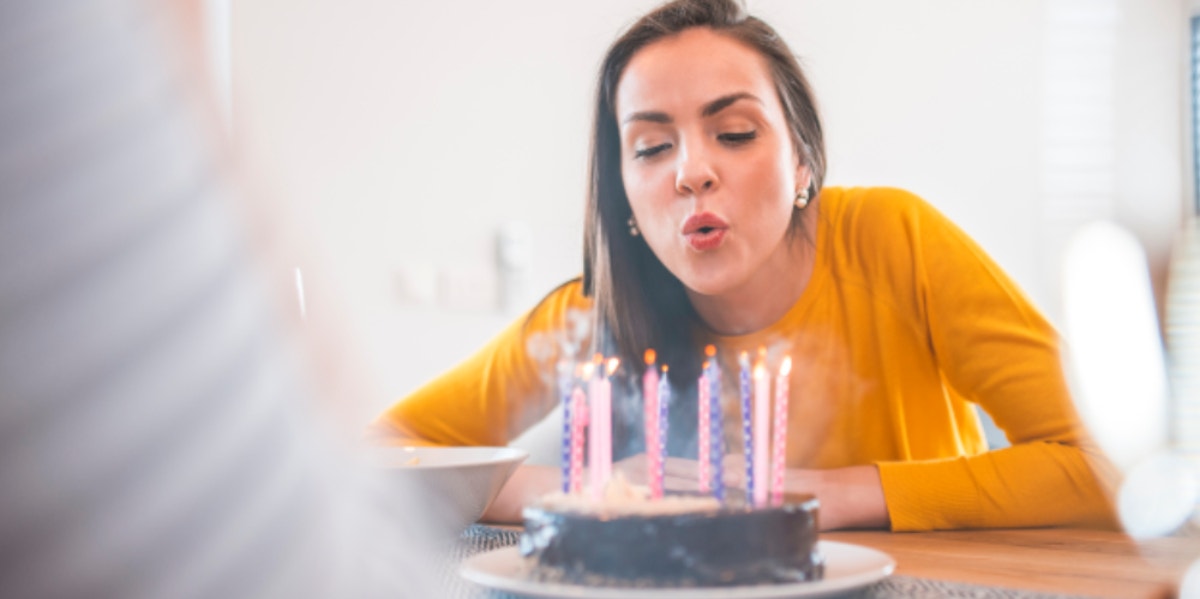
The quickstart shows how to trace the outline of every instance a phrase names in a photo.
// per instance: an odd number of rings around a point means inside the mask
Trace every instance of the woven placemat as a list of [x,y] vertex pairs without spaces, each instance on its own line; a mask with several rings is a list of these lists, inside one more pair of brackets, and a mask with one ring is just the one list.
[[[891,576],[875,584],[843,595],[848,598],[861,599],[886,599],[909,598],[926,599],[943,598],[966,599],[1074,599],[1069,596],[1059,595],[900,576]],[[451,550],[443,578],[446,591],[445,597],[456,599],[519,599],[513,595],[481,588],[461,578],[458,574],[458,566],[466,558],[476,554],[516,544],[520,535],[518,531],[478,525],[474,525],[465,530]]]

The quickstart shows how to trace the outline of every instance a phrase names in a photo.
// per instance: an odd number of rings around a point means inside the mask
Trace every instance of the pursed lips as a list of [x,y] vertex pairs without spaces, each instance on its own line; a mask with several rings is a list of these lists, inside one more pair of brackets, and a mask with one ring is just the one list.
[[720,246],[729,227],[728,223],[720,217],[710,212],[701,212],[690,217],[684,222],[682,233],[687,240],[692,249],[699,251],[707,251]]

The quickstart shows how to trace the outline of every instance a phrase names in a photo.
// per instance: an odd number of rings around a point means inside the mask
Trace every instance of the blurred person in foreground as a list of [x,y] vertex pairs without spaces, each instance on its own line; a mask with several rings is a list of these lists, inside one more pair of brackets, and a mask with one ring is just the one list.
[[406,549],[421,548],[421,527],[411,518],[387,518],[414,506],[383,495],[380,485],[343,458],[337,435],[320,421],[335,413],[323,399],[361,392],[331,323],[318,314],[299,329],[293,303],[269,283],[283,256],[295,259],[280,212],[241,194],[231,182],[218,122],[194,62],[200,50],[178,40],[196,41],[200,2],[162,3],[134,0],[86,0],[65,3],[18,0],[0,6],[0,296],[0,597],[330,597],[429,596],[428,566]]
[[[666,472],[667,490],[697,489],[695,383],[705,344],[715,344],[722,363],[725,414],[738,415],[738,353],[771,347],[771,360],[786,352],[796,361],[790,376],[786,492],[818,495],[823,528],[888,528],[896,530],[1048,526],[1115,526],[1111,495],[1116,472],[1086,434],[1068,393],[1056,332],[1013,282],[977,244],[924,200],[897,188],[823,188],[826,168],[823,133],[813,93],[791,50],[770,26],[747,13],[737,0],[677,0],[646,14],[614,43],[603,60],[596,97],[582,278],[563,284],[474,356],[391,407],[370,427],[376,437],[458,445],[505,445],[559,404],[553,369],[559,361],[588,361],[594,352],[619,356],[629,378],[640,377],[644,350],[656,349],[675,384]],[[614,393],[614,444],[619,469],[635,480],[644,479],[639,392]],[[561,486],[557,467],[523,466],[484,518],[515,522],[523,504]],[[974,405],[988,412],[1013,445],[989,451]],[[728,485],[744,485],[740,455],[730,455],[723,470]],[[741,447],[741,419],[725,418],[725,447]],[[592,313],[593,328],[577,335],[580,313]]]

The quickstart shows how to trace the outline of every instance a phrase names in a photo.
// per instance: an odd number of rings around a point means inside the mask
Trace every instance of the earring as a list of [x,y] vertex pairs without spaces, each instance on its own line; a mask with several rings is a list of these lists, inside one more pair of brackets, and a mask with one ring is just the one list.
[[629,228],[629,234],[633,237],[638,237],[640,233],[635,219],[632,215],[627,221],[627,224]]
[[807,187],[798,193],[795,198],[794,204],[797,209],[803,210],[807,205],[809,201],[809,193]]

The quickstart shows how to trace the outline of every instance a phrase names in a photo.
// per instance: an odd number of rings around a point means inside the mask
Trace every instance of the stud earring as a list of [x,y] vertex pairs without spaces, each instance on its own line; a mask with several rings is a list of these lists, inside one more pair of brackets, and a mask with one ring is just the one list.
[[640,234],[635,217],[631,216],[627,221],[630,236],[634,237],[638,237]]
[[809,193],[807,187],[798,193],[795,198],[794,204],[797,209],[803,210],[807,205],[809,201]]

